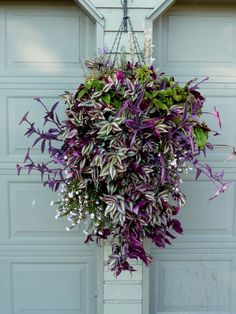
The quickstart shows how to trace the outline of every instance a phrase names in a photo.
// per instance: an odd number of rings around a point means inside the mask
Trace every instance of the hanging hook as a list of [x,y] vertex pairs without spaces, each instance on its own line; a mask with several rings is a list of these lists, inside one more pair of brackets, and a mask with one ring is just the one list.
[[128,18],[128,0],[121,0],[121,4],[123,8],[123,14],[124,28],[124,32],[128,32],[127,20]]

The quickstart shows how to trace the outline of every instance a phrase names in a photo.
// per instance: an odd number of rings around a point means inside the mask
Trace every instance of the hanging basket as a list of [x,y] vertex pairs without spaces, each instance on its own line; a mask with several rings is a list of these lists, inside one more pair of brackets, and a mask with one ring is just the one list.
[[[39,129],[28,119],[28,112],[20,121],[28,126],[26,136],[36,135],[22,165],[17,165],[18,175],[24,167],[30,173],[37,170],[40,174],[44,185],[60,193],[59,199],[53,203],[57,208],[56,218],[66,216],[71,225],[68,230],[75,227],[83,228],[86,238],[85,243],[96,241],[99,245],[104,240],[109,240],[111,244],[111,252],[108,262],[109,267],[118,276],[122,270],[134,271],[135,267],[130,264],[130,259],[140,259],[148,266],[151,262],[151,258],[144,248],[144,239],[150,239],[158,248],[163,248],[183,230],[180,222],[176,217],[185,202],[185,196],[182,191],[181,183],[183,174],[187,174],[193,168],[196,173],[196,180],[201,175],[205,175],[217,188],[211,199],[224,192],[229,184],[223,177],[223,172],[214,173],[210,166],[199,162],[198,157],[214,147],[208,141],[209,134],[217,135],[202,119],[206,99],[197,90],[200,86],[194,80],[181,87],[174,79],[159,75],[154,67],[146,65],[129,17],[124,17],[110,52],[110,58],[102,56],[90,64],[91,71],[75,93],[66,92],[62,97],[66,105],[66,119],[62,121],[57,116],[57,102],[49,110],[40,99],[36,100],[45,108],[44,129]],[[128,62],[120,64],[118,59],[121,36],[125,30],[130,30],[138,62]],[[50,156],[48,163],[38,163],[31,158],[31,148],[39,144],[43,154],[46,150]],[[219,114],[215,108],[212,116],[216,117],[220,125]]]

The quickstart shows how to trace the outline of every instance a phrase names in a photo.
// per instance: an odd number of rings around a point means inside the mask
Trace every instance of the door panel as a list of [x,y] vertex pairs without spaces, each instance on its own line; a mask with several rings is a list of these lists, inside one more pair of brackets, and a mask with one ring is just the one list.
[[[27,1],[19,3],[12,1],[1,1],[0,8],[0,161],[0,314],[96,314],[96,246],[85,246],[82,230],[66,231],[67,221],[62,219],[55,220],[55,208],[50,206],[50,202],[57,199],[57,193],[52,193],[42,186],[39,176],[34,174],[29,176],[25,173],[18,177],[16,173],[16,163],[23,162],[27,148],[32,141],[22,136],[25,132],[24,126],[19,126],[19,122],[25,112],[30,111],[30,120],[35,121],[37,126],[42,127],[43,111],[38,102],[32,100],[38,96],[49,106],[56,101],[65,90],[75,90],[77,86],[83,79],[83,60],[91,56],[96,49],[95,35],[96,31],[94,23],[71,1],[60,1],[59,3],[51,1]],[[43,156],[37,147],[33,153],[33,158],[44,162],[48,156]],[[63,116],[64,105],[62,102],[59,106],[60,115]]]
[[[207,201],[215,189],[205,178],[201,178],[196,183],[193,172],[184,177],[183,190],[187,197],[187,202],[179,216],[184,228],[184,235],[177,238],[170,247],[163,250],[151,247],[151,255],[155,258],[151,269],[150,284],[150,314],[201,314],[205,313],[214,314],[236,314],[236,232],[235,197],[236,161],[224,163],[225,158],[230,154],[230,150],[218,148],[208,154],[207,162],[211,164],[216,170],[225,168],[225,177],[232,182],[231,186],[223,195],[211,201]],[[202,79],[207,76],[211,77],[201,88],[202,94],[207,98],[206,111],[212,111],[215,105],[219,110],[222,118],[223,129],[221,137],[209,139],[214,143],[236,144],[235,132],[236,100],[236,5],[198,5],[178,4],[169,9],[155,24],[154,33],[157,50],[157,58],[161,72],[163,71],[168,75],[175,76],[181,84],[195,77]],[[216,122],[210,116],[206,116],[206,120],[213,129],[218,129]]]

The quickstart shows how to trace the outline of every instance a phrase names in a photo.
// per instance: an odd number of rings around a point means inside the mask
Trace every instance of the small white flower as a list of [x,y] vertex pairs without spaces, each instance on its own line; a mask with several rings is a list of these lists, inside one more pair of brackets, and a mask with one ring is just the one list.
[[72,229],[70,227],[66,227],[66,231],[70,231]]
[[73,198],[73,193],[74,195],[73,191],[72,191],[68,193],[69,198]]
[[95,216],[94,213],[91,213],[90,216],[91,219],[94,219]]
[[54,205],[54,201],[51,201],[50,206],[53,206]]
[[175,159],[173,159],[170,164],[175,167],[177,166],[177,160]]
[[88,235],[88,232],[85,230],[83,230],[83,233],[86,235]]

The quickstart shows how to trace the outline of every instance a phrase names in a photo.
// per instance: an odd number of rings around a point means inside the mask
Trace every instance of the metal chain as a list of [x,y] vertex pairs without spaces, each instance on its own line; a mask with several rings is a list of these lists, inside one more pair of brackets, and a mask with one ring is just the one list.
[[137,37],[132,24],[130,18],[128,18],[128,24],[132,35],[135,48],[136,53],[138,58],[138,60],[140,64],[145,63],[144,56],[139,44]]
[[[111,56],[114,52],[114,49],[117,42],[120,43],[121,38],[123,29],[123,19],[120,25],[119,29],[117,33],[111,49],[109,54],[109,58],[111,58]],[[118,48],[116,50],[120,47],[118,45]]]
[[132,24],[131,21],[130,17],[126,16],[128,17],[123,17],[123,18],[116,36],[109,54],[109,57],[112,61],[112,55],[114,55],[113,60],[113,65],[115,65],[118,59],[119,50],[122,36],[124,32],[126,33],[129,31],[131,33],[133,44],[134,42],[135,53],[140,64],[144,64],[145,63],[143,53],[141,50],[137,37]]

